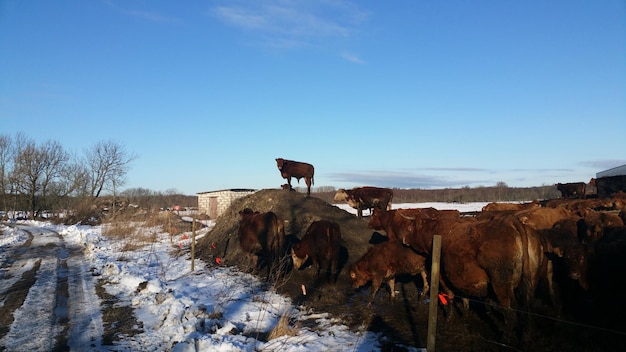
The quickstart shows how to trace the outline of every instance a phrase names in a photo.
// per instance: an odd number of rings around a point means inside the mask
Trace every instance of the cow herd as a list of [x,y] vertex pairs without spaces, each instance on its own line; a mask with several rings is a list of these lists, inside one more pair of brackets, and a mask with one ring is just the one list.
[[[494,302],[492,309],[499,310],[505,338],[512,336],[520,321],[532,321],[528,317],[534,306],[533,302],[539,298],[551,305],[555,316],[563,314],[561,301],[566,292],[560,292],[560,284],[575,282],[582,291],[587,290],[590,284],[589,269],[595,255],[594,246],[608,237],[626,236],[625,215],[626,196],[622,194],[607,198],[577,199],[584,195],[584,189],[567,190],[561,186],[563,192],[574,196],[540,202],[536,201],[522,204],[494,203],[488,204],[475,216],[462,216],[457,210],[438,210],[433,208],[391,209],[392,189],[365,187],[348,190],[340,189],[335,196],[335,201],[345,201],[357,210],[360,219],[363,209],[370,209],[369,228],[384,233],[388,240],[373,246],[361,257],[349,264],[347,272],[353,288],[358,288],[371,282],[371,295],[368,305],[372,304],[381,285],[387,282],[393,302],[395,295],[394,282],[398,275],[409,275],[421,278],[423,295],[429,290],[428,271],[431,263],[434,236],[441,235],[441,276],[438,283],[441,290],[452,300],[457,296],[463,304],[463,311],[469,309],[468,301]],[[278,270],[280,260],[291,257],[292,268],[299,269],[309,260],[316,267],[318,276],[323,271],[331,282],[335,282],[339,276],[337,263],[342,240],[340,224],[323,220],[312,222],[302,238],[289,246],[284,243],[284,229],[275,213],[259,213],[245,208],[240,214],[239,239],[242,250],[250,256],[255,266],[266,262],[269,276],[272,270]],[[282,177],[287,179],[291,190],[290,177],[305,178],[309,195],[313,177],[313,165],[281,159],[276,159]]]

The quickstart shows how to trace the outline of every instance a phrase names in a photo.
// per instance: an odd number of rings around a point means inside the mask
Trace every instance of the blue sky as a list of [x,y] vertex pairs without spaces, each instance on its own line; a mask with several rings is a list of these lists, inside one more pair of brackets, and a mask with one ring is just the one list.
[[22,132],[37,141],[58,140],[68,151],[79,153],[99,141],[114,140],[136,155],[126,186],[164,191],[172,188],[186,194],[230,188],[275,188],[284,183],[274,161],[277,157],[308,162],[315,166],[315,186],[353,187],[367,185],[406,188],[432,188],[489,186],[501,181],[513,187],[539,186],[562,182],[588,181],[597,172],[626,163],[626,2],[621,0],[505,1],[341,1],[337,0],[201,1],[31,1],[1,0],[0,5],[0,135]]

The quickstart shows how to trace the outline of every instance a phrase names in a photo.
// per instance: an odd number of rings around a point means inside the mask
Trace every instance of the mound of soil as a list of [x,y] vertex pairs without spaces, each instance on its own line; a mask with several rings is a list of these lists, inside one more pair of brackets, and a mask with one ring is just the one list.
[[[294,238],[301,238],[310,224],[316,220],[327,220],[336,222],[340,225],[342,234],[342,254],[340,260],[340,273],[336,282],[328,282],[324,275],[317,276],[315,268],[296,270],[290,268],[285,277],[268,281],[279,293],[289,296],[295,304],[320,312],[327,312],[340,319],[351,328],[364,328],[370,331],[383,333],[385,341],[383,350],[403,351],[402,346],[426,347],[428,324],[428,305],[421,294],[421,278],[399,278],[396,285],[396,302],[390,302],[388,288],[383,284],[371,308],[366,307],[370,297],[369,287],[354,290],[347,273],[348,265],[358,260],[373,245],[387,238],[368,228],[366,219],[361,219],[318,198],[306,196],[302,193],[283,190],[262,190],[237,200],[218,218],[212,231],[197,242],[198,256],[206,262],[215,264],[215,258],[221,258],[221,265],[236,266],[245,272],[250,270],[245,256],[240,249],[237,237],[240,216],[238,212],[245,208],[261,212],[272,211],[284,220],[287,243],[293,243]],[[485,311],[481,302],[471,302],[471,311],[467,314],[461,314],[457,304],[453,307],[447,305],[448,314],[439,308],[436,338],[437,351],[500,351],[521,350],[544,351],[600,351],[626,342],[623,338],[615,339],[615,334],[596,333],[576,325],[561,324],[553,319],[537,318],[535,334],[532,341],[514,346],[507,346],[499,343],[500,329],[493,317],[494,311]],[[306,295],[302,289],[303,284],[306,288]]]

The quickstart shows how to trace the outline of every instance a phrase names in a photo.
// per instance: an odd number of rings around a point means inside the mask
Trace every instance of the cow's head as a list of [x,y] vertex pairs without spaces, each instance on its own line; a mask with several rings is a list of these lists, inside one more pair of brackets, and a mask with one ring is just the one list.
[[255,214],[257,214],[260,212],[256,212],[249,208],[242,209],[244,210],[239,211],[239,216],[240,214],[241,218],[245,218]]
[[348,199],[348,195],[345,189],[339,189],[336,193],[334,197],[334,201],[345,201]]
[[285,161],[284,159],[280,158],[276,158],[277,166],[280,171],[282,171],[283,165]]
[[300,269],[308,259],[308,254],[305,254],[301,257],[296,253],[300,251],[300,244],[298,243],[299,244],[294,244],[291,250],[291,255],[293,263],[295,269]]
[[378,230],[382,230],[383,224],[382,226],[382,221],[381,216],[383,211],[377,208],[373,208],[373,211],[370,217],[368,224],[368,228]]
[[364,261],[360,261],[350,265],[349,270],[349,274],[352,281],[352,288],[358,288],[367,284],[371,279],[371,275],[368,270],[364,267],[366,266]]

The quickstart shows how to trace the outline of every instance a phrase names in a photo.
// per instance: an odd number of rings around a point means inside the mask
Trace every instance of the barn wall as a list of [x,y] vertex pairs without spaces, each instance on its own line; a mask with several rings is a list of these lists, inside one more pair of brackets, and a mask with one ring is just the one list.
[[616,176],[611,176],[599,178],[596,179],[597,194],[599,198],[609,197],[616,193],[621,192],[626,192],[626,175],[618,175]]
[[226,210],[234,200],[246,196],[255,192],[255,190],[223,190],[219,191],[198,193],[198,209],[199,213],[209,215],[212,219],[216,218]]

